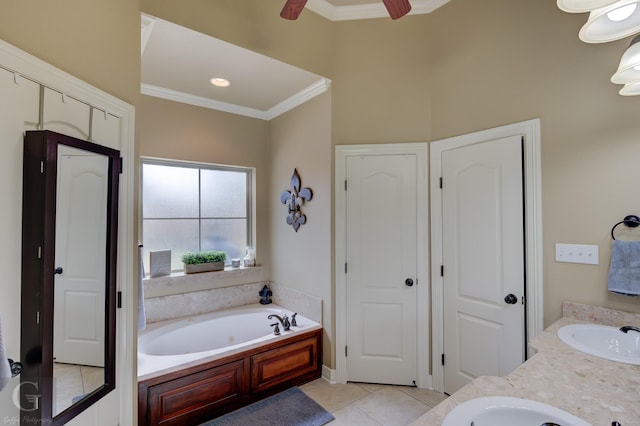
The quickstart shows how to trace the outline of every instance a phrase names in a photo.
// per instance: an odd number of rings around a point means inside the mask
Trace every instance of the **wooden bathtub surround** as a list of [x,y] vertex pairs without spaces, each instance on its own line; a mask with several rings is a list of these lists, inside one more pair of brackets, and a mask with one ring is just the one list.
[[259,400],[293,386],[300,385],[320,377],[322,368],[322,328],[295,334],[260,347],[212,361],[141,381],[138,385],[139,425],[173,425],[198,424]]

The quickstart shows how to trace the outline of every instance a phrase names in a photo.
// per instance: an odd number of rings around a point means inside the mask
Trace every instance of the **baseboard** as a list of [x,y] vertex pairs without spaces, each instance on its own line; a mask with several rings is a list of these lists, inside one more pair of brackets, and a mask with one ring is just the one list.
[[323,365],[322,368],[322,378],[332,384],[336,384],[336,371],[337,370],[331,369],[325,365]]

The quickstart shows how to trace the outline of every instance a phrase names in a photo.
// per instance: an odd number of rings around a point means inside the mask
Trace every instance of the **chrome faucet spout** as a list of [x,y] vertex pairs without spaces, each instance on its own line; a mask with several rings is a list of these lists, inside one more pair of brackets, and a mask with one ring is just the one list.
[[633,331],[640,332],[640,328],[633,326],[624,326],[620,328],[620,331],[624,333],[628,333],[628,331]]
[[283,316],[285,317],[280,317],[279,315],[275,314],[269,314],[268,319],[276,318],[282,325],[284,331],[289,331],[290,329],[291,324],[287,315]]

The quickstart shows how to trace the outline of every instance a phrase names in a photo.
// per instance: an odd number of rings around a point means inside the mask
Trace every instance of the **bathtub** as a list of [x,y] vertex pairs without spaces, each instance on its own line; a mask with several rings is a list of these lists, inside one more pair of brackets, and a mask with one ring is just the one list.
[[303,332],[321,328],[320,324],[300,315],[296,315],[297,327],[292,326],[290,331],[284,331],[280,324],[281,335],[275,336],[271,324],[279,321],[275,318],[268,320],[268,315],[275,314],[280,316],[287,315],[291,318],[293,312],[273,304],[267,305],[256,304],[188,317],[149,324],[147,328],[139,333],[138,342],[138,379],[142,380],[202,362],[207,362],[230,355],[271,343],[277,340],[285,340],[289,337]]

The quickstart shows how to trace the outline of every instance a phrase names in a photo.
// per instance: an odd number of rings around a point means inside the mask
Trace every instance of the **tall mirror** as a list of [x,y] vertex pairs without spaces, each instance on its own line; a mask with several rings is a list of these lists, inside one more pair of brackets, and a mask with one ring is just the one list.
[[24,368],[21,380],[20,393],[22,422],[58,425],[64,424],[115,388],[115,331],[117,216],[118,183],[121,160],[117,150],[49,131],[31,131],[25,135],[23,177],[22,321],[21,350]]

